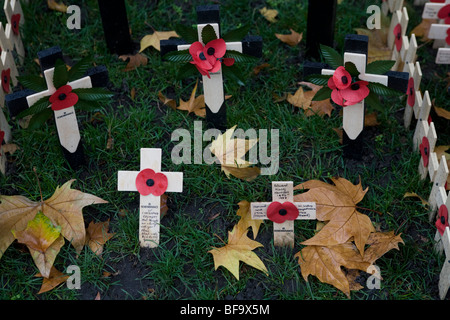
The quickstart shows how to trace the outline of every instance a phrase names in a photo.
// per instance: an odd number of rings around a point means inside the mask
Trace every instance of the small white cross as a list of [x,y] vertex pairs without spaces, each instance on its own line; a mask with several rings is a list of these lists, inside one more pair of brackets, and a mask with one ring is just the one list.
[[[146,169],[150,169],[157,173],[161,173],[167,177],[167,188],[164,192],[182,192],[183,186],[183,172],[161,172],[161,149],[153,148],[140,148],[140,171],[118,171],[118,191],[138,191],[136,184],[136,180],[141,171]],[[140,194],[140,210],[139,239],[141,247],[148,247],[153,248],[159,246],[160,230],[160,196],[156,196],[151,193],[147,195]]]
[[[25,21],[24,15],[20,4],[19,0],[5,0],[4,5],[4,11],[8,22],[5,27],[5,32],[6,38],[10,41],[6,45],[8,46],[8,50],[13,50],[14,47],[22,65],[25,54],[25,50],[22,41],[21,36],[20,27],[24,25]],[[17,21],[13,18],[20,17],[19,26],[15,26],[20,29],[18,35],[14,31],[14,25]]]
[[[299,213],[296,220],[316,219],[316,203],[312,202],[294,202],[293,182],[272,182],[272,202],[251,202],[251,211],[252,219],[257,220],[265,220],[269,219],[267,216],[267,212],[270,205],[275,202],[284,203],[292,203],[297,208]],[[286,220],[285,222],[279,223],[273,222],[274,228],[274,246],[287,246],[294,247],[294,220]]]
[[[217,72],[213,73],[209,73],[210,77],[209,79],[207,76],[202,76],[203,87],[204,91],[205,102],[206,106],[210,109],[212,113],[217,113],[220,109],[224,101],[224,93],[222,72],[222,68]],[[202,41],[202,31],[205,26],[210,25],[213,27],[216,34],[218,37],[220,35],[219,31],[219,27],[218,23],[210,23],[206,24],[197,24],[198,37],[199,41],[204,45],[205,45]],[[242,42],[226,42],[226,50],[233,50],[242,53]],[[178,51],[184,50],[188,50],[190,48],[190,44],[185,44],[176,46]]]
[[[60,142],[65,149],[71,153],[74,153],[77,149],[81,139],[75,109],[73,106],[60,110],[54,110],[54,117]],[[50,96],[57,91],[53,83],[53,77],[55,68],[44,70],[44,76],[48,89],[44,91],[27,96],[27,102],[29,107],[30,107],[43,97]],[[93,88],[90,76],[66,83],[72,87],[72,90],[83,88]],[[49,101],[49,108],[51,105]]]
[[[391,70],[397,70],[398,64],[402,61],[412,61],[415,56],[415,51],[417,48],[417,44],[416,42],[415,50],[411,50],[410,49],[410,43],[408,38],[406,35],[406,31],[408,27],[409,18],[406,7],[401,8],[403,9],[396,10],[393,14],[391,21],[390,27],[388,33],[388,46],[392,51],[392,60],[396,61],[396,65]],[[402,45],[399,52],[396,47],[395,42],[397,36],[401,36]],[[395,35],[394,30],[397,25],[400,25],[401,29],[401,33]],[[413,42],[415,39],[415,35],[412,40]],[[414,54],[413,58],[410,56]],[[408,57],[405,56],[409,53]],[[414,49],[414,45],[411,47]]]
[[[17,82],[18,71],[11,52],[9,51],[2,51],[0,56],[0,94],[0,106],[3,108],[5,105],[5,95],[12,92],[12,88],[17,85],[18,81]],[[7,86],[9,89],[7,93],[3,88],[3,85],[1,85],[1,82],[4,82],[6,79],[3,78],[2,73],[9,71],[9,76],[10,82]]]
[[[355,140],[363,130],[364,126],[364,100],[354,105],[350,105],[343,108],[343,128],[350,139]],[[352,62],[356,67],[360,74],[359,76],[360,80],[379,83],[388,86],[388,75],[369,74],[365,72],[366,66],[367,56],[363,54],[344,52],[344,64],[347,62]],[[333,75],[336,70],[322,69],[322,75]]]
[[406,103],[404,115],[404,124],[405,128],[409,128],[412,118],[413,113],[417,119],[418,113],[419,108],[422,103],[422,98],[420,90],[420,85],[422,77],[422,73],[419,61],[414,64],[414,63],[409,62],[404,65],[404,72],[408,72],[410,76],[410,81],[414,82],[414,88],[411,88],[413,92],[407,92],[407,95],[412,95],[414,98],[414,105],[409,105],[408,98]]
[[[434,213],[441,203],[440,204],[440,199],[442,199],[442,190],[445,196],[445,186],[449,174],[449,170],[446,159],[443,154],[439,162],[439,166],[434,177],[432,187],[428,201],[430,206],[430,222],[434,216]],[[441,201],[444,202],[446,201]]]

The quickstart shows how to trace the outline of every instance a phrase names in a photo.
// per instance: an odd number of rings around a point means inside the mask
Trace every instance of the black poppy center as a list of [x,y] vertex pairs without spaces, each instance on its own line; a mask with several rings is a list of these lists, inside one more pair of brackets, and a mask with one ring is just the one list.
[[207,54],[210,55],[214,55],[215,51],[216,50],[212,47],[210,47],[209,49],[208,47]]
[[5,75],[3,78],[3,82],[6,83],[8,83],[8,77]]
[[152,187],[154,184],[155,183],[153,179],[149,179],[146,181],[146,185],[150,187]]
[[199,55],[199,58],[202,60],[206,60],[206,58],[203,52],[202,51]]
[[13,28],[16,29],[17,27],[17,21],[13,21]]
[[444,224],[446,223],[445,218],[446,217],[442,216],[440,218],[441,224],[445,225]]
[[342,76],[341,79],[342,82],[345,86],[348,82],[348,78],[346,76]]
[[287,214],[287,210],[285,209],[280,209],[279,211],[279,215],[284,216]]
[[400,40],[401,38],[401,33],[399,33],[401,32],[397,33],[397,40]]
[[413,88],[410,88],[410,95],[413,95]]
[[427,157],[428,155],[428,148],[426,147],[424,147],[424,153]]
[[358,90],[360,87],[360,85],[356,83],[355,83],[351,85],[351,89],[354,90]]
[[61,93],[58,97],[59,100],[62,101],[66,99],[67,95],[65,93]]

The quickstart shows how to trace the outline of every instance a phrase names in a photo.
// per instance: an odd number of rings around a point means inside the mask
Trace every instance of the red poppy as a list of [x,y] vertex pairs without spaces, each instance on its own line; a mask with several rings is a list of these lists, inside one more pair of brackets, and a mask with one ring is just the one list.
[[222,61],[226,66],[230,66],[234,64],[234,59],[230,58],[223,58],[226,52],[226,42],[222,39],[215,39],[206,44],[204,47],[201,42],[195,42],[189,47],[189,52],[193,58],[193,61],[190,62],[195,65],[201,74],[210,77],[209,73],[212,72],[212,73],[220,71]]
[[[1,130],[0,131],[0,149],[1,151],[1,146],[4,140],[5,132]],[[2,155],[0,151],[0,156]]]
[[15,35],[19,35],[20,31],[19,32],[19,27],[21,16],[20,14],[13,14],[11,18],[11,24],[12,30]]
[[447,31],[447,35],[446,39],[445,39],[447,44],[450,45],[450,28],[448,28]]
[[445,230],[445,228],[449,226],[448,217],[448,210],[447,206],[443,204],[444,205],[441,205],[439,209],[438,218],[436,222],[436,226],[440,234],[443,235]]
[[369,95],[370,91],[368,87],[369,82],[365,81],[359,81],[352,83],[347,89],[341,90],[340,91],[341,96],[344,100],[344,102],[343,107],[347,106],[354,105],[360,102],[366,98]]
[[428,167],[430,150],[430,146],[429,141],[427,137],[423,137],[422,142],[420,145],[420,151],[423,161],[423,163],[424,167]]
[[414,78],[411,77],[409,80],[408,85],[407,91],[406,93],[408,97],[407,100],[408,105],[412,108],[415,104],[415,93]]
[[10,69],[5,69],[7,70],[2,70],[1,75],[1,83],[3,90],[5,93],[9,93],[10,91]]
[[276,223],[282,223],[286,221],[287,220],[294,220],[298,217],[299,213],[298,209],[293,203],[289,202],[279,203],[281,202],[273,202],[268,206],[267,213],[267,218]]
[[161,196],[167,189],[168,183],[168,179],[164,174],[160,173],[155,173],[155,171],[151,169],[145,169],[140,171],[136,178],[136,187],[139,193],[145,196],[151,194],[155,196]]
[[50,101],[52,110],[61,110],[75,105],[78,101],[78,97],[75,93],[71,92],[73,88],[69,85],[65,85],[61,87],[58,90],[50,96],[49,101]]
[[401,24],[397,24],[394,28],[393,32],[395,37],[395,45],[398,52],[400,52],[400,51],[402,47],[402,28]]
[[341,66],[336,69],[336,70],[333,75],[329,80],[328,82],[328,86],[332,89],[336,88],[340,90],[346,89],[351,85],[352,79],[352,78],[349,72],[342,66]]
[[450,24],[450,4],[447,4],[440,9],[438,13],[438,18],[440,19],[444,19],[444,23],[446,24]]

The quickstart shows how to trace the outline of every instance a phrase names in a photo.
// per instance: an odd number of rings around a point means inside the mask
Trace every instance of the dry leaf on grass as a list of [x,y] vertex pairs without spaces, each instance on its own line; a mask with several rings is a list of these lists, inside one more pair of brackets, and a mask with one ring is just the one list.
[[434,19],[422,19],[421,23],[412,29],[411,34],[415,34],[416,37],[424,42],[429,41],[428,35],[431,25],[435,23],[438,23],[438,20]]
[[100,222],[94,223],[96,222],[91,221],[86,231],[86,237],[85,244],[89,246],[89,247],[97,256],[101,256],[103,251],[103,247],[106,242],[114,236],[114,233],[108,233],[109,225],[109,219],[108,221]]
[[57,2],[56,0],[47,0],[47,2],[48,8],[52,10],[61,12],[66,13],[68,6],[61,2]]
[[[326,99],[321,101],[312,101],[315,95],[322,87],[308,82],[300,82],[300,86],[297,90],[294,95],[288,94],[286,100],[291,104],[296,107],[302,108],[305,112],[305,116],[310,117],[308,116],[317,115],[322,116],[326,115],[331,116],[331,112],[335,109],[331,103],[330,99]],[[305,90],[304,87],[305,86],[312,90]]]
[[300,43],[303,37],[303,33],[298,33],[292,29],[290,29],[291,34],[275,34],[276,37],[281,41],[289,45],[290,46],[295,46]]
[[265,19],[272,23],[273,23],[277,22],[276,18],[278,14],[278,11],[274,9],[268,9],[265,7],[259,10],[262,15],[263,15]]
[[163,40],[167,40],[173,37],[179,37],[179,35],[174,31],[155,31],[153,34],[144,36],[141,40],[140,43],[140,52],[144,51],[147,48],[151,46],[155,48],[156,50],[160,51],[160,41]]
[[434,109],[436,113],[438,116],[448,120],[450,120],[450,111],[447,110],[440,107],[434,106]]
[[[445,158],[447,162],[447,165],[450,169],[450,153],[445,152],[450,149],[450,147],[449,145],[445,145],[445,146],[442,145],[440,146],[435,147],[435,152],[439,161],[441,161],[442,156],[445,156]],[[450,190],[450,175],[448,175],[446,185],[446,190]]]
[[126,61],[128,60],[128,64],[126,66],[122,71],[127,72],[133,70],[142,65],[142,66],[146,66],[148,62],[148,58],[143,55],[139,53],[138,53],[134,55],[129,54],[127,55],[123,55],[119,56],[119,59]]
[[418,198],[422,203],[422,205],[429,205],[428,201],[419,196],[417,193],[411,192],[406,192],[403,197],[404,198],[410,198],[410,197],[414,198]]
[[190,99],[184,102],[181,98],[180,101],[180,105],[176,109],[181,110],[188,111],[188,114],[192,113],[192,112],[198,116],[204,118],[206,117],[206,107],[204,98],[204,94],[197,97],[195,97],[196,92],[198,84],[198,79],[194,88],[191,93]]
[[237,210],[237,215],[241,217],[241,218],[238,223],[238,224],[242,224],[241,228],[245,229],[250,228],[252,229],[253,237],[253,239],[255,239],[258,233],[260,226],[264,221],[262,220],[256,220],[252,219],[251,215],[250,204],[248,201],[243,200],[238,203],[239,207],[238,212]]
[[257,269],[262,271],[268,276],[268,272],[264,264],[258,256],[252,251],[255,249],[264,246],[260,243],[250,239],[247,235],[248,230],[245,228],[244,224],[238,224],[234,226],[233,230],[228,232],[228,242],[225,246],[218,248],[214,247],[208,252],[213,255],[215,270],[222,266],[229,270],[238,281],[239,279],[239,265],[241,261]]
[[56,269],[56,268],[52,266],[49,277],[45,277],[44,278],[41,273],[36,274],[35,277],[43,277],[43,279],[43,281],[40,289],[38,293],[39,294],[50,291],[57,287],[59,285],[66,282],[66,281],[69,277],[68,275],[64,274]]
[[171,109],[175,110],[177,109],[176,102],[174,99],[167,98],[160,90],[158,93],[158,97],[161,102],[165,105],[169,106]]

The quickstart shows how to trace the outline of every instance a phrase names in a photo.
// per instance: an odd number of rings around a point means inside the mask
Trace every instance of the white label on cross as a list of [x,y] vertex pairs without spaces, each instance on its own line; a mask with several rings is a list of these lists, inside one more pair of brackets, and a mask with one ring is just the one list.
[[435,63],[438,64],[450,64],[450,48],[439,48],[436,56]]
[[[299,214],[296,220],[309,220],[316,219],[316,203],[312,202],[293,202],[293,181],[287,182],[272,182],[272,202],[281,202],[279,203],[288,202],[293,203],[298,210]],[[294,247],[294,220],[287,220],[282,223],[273,223],[274,227],[274,242],[275,246],[287,246]],[[252,219],[259,220],[264,220],[268,219],[267,214],[267,210],[271,202],[264,202],[258,203],[251,203],[251,211]]]
[[[220,109],[224,101],[224,92],[223,83],[222,68],[217,72],[213,73],[209,73],[210,77],[209,79],[207,76],[202,76],[203,86],[204,91],[205,103],[208,106],[212,113],[217,113]],[[233,50],[242,53],[242,42],[226,42],[226,50]],[[197,27],[199,41],[204,45],[206,45],[200,40],[202,39],[201,34],[204,27],[209,24],[199,24]],[[219,25],[216,23],[210,23],[214,30],[217,36],[219,36]],[[186,45],[178,45],[177,47],[178,51],[190,49],[190,44]]]
[[[73,106],[60,110],[54,110],[54,117],[58,132],[60,142],[63,147],[71,153],[76,151],[81,139],[76,115],[74,106]],[[27,101],[30,108],[31,106],[43,97],[50,96],[57,91],[53,83],[54,68],[44,70],[44,75],[48,89],[44,91],[28,96],[27,97]],[[90,77],[84,77],[84,78],[67,83],[69,85],[74,89],[87,88],[92,88],[92,85]],[[51,105],[49,101],[49,108]]]
[[448,4],[450,4],[450,0],[446,0],[445,3],[435,3],[429,2],[425,4],[423,13],[422,14],[422,19],[438,19],[438,13],[440,10],[441,9]]
[[[355,140],[363,130],[364,124],[364,100],[356,104],[344,107],[343,108],[343,128],[350,139]],[[352,62],[356,67],[360,74],[359,76],[360,80],[379,83],[387,86],[388,82],[388,76],[383,75],[371,74],[365,73],[367,56],[364,54],[351,53],[347,52],[344,55],[344,64],[347,62]],[[336,70],[322,69],[322,75],[333,75]]]
[[[138,191],[136,184],[136,179],[141,170],[151,169],[156,173],[160,172],[166,176],[168,183],[166,192],[182,192],[183,188],[183,173],[179,172],[161,172],[161,149],[153,148],[142,148],[140,151],[141,160],[140,161],[140,171],[118,171],[118,191]],[[151,193],[147,195],[140,195],[139,224],[139,239],[141,247],[148,247],[153,248],[159,246],[160,230],[160,196],[156,196]]]

